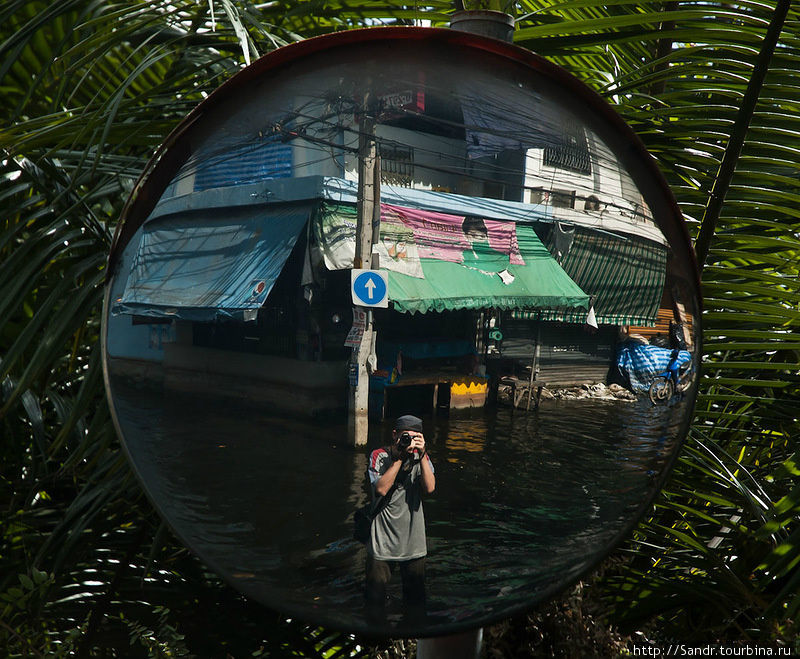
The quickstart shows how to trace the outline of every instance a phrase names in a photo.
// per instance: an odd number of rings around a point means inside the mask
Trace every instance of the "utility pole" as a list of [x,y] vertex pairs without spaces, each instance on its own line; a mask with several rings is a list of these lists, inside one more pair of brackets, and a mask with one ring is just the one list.
[[[357,218],[355,257],[353,267],[357,269],[370,269],[379,265],[373,263],[372,245],[378,239],[380,223],[380,164],[375,133],[376,117],[368,97],[365,101],[359,128]],[[349,369],[348,424],[348,441],[353,446],[366,446],[368,434],[369,380],[370,370],[374,365],[368,364],[368,358],[373,353],[376,337],[373,327],[372,309],[366,309],[365,327],[358,347],[353,348]],[[364,308],[354,307],[355,312]]]

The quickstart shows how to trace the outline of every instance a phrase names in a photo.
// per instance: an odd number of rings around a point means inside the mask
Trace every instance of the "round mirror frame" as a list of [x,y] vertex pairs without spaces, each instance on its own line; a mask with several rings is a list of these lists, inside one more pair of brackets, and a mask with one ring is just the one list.
[[[173,177],[190,154],[189,143],[194,132],[203,126],[204,119],[222,102],[245,91],[249,85],[292,64],[340,49],[354,49],[376,43],[412,42],[444,48],[460,49],[521,67],[531,76],[548,80],[560,89],[565,97],[580,105],[582,115],[601,126],[603,138],[631,175],[651,208],[655,222],[664,235],[677,260],[688,269],[687,278],[696,295],[698,313],[700,309],[699,271],[688,233],[675,199],[657,165],[639,138],[605,100],[563,69],[528,51],[510,44],[455,30],[426,28],[390,27],[346,31],[298,42],[267,54],[234,76],[199,104],[167,138],[151,159],[133,190],[120,218],[109,255],[107,284],[114,278],[121,253],[155,207]],[[556,594],[568,584],[558,583],[546,589],[534,592],[526,606],[447,625],[443,628],[402,628],[402,633],[419,636],[457,632],[494,622],[520,612]],[[615,536],[606,549],[609,553],[627,536],[651,504],[671,470],[692,417],[682,419],[678,443],[655,482],[651,497],[640,505],[637,513]],[[102,336],[106,390],[111,392],[106,355],[110,285],[107,285],[104,303]],[[337,627],[336,623],[319,611],[285,611],[319,624]],[[117,432],[127,449],[116,412],[111,404],[112,415]],[[695,345],[696,356],[700,354],[699,314]],[[697,388],[693,386],[688,410],[693,409]],[[235,588],[241,585],[226,578]],[[596,563],[582,570],[588,572]]]

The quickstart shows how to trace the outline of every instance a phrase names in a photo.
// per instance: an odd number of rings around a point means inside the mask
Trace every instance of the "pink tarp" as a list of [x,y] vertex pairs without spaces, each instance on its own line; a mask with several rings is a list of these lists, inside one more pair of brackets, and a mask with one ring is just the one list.
[[465,233],[465,217],[424,210],[417,210],[382,204],[381,209],[382,223],[393,224],[399,222],[412,230],[419,257],[457,263],[463,263],[463,252],[473,249],[473,241],[488,240],[489,249],[508,255],[511,264],[524,265],[517,241],[515,222],[476,218],[471,222],[467,222],[466,227],[485,227],[485,237],[481,238],[481,230],[467,229],[470,233]]

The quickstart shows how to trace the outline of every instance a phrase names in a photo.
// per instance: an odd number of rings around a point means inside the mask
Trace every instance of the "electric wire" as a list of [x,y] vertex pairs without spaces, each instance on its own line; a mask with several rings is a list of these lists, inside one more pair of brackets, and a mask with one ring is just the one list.
[[[293,168],[300,170],[330,160],[342,170],[347,154],[355,155],[359,149],[348,142],[356,143],[363,133],[354,121],[360,105],[353,99],[345,97],[335,89],[322,95],[307,96],[299,106],[270,121],[255,135],[197,152],[176,175],[173,183],[195,176],[206,166],[218,167],[242,157],[244,149],[255,154],[260,148],[303,140],[307,152],[318,151],[320,157],[292,163]],[[463,145],[467,152],[460,155],[453,155],[452,139],[426,132],[427,147],[416,144],[410,147],[395,138],[376,136],[379,152],[398,147],[413,149],[414,158],[410,164],[414,171],[425,171],[468,180],[478,184],[510,186],[524,193],[542,191],[559,193],[559,188],[578,187],[586,189],[587,185],[555,167],[540,171],[538,183],[532,185],[525,180],[509,182],[511,176],[520,176],[520,170],[486,158],[469,158],[467,145]],[[538,117],[533,113],[522,113],[519,104],[504,102],[499,94],[491,100],[491,115],[514,116],[516,121],[511,128],[501,129],[455,121],[402,108],[395,113],[409,120],[424,120],[430,125],[439,125],[465,132],[470,131],[502,139],[516,138],[521,146],[532,133],[527,127]],[[600,179],[619,172],[617,162],[596,150],[590,153],[590,169],[596,168]],[[631,214],[630,208],[605,199],[602,203],[603,211]],[[579,195],[577,189],[572,195],[573,203],[599,201],[591,192]],[[552,146],[564,145],[554,126],[549,132]],[[277,178],[278,171],[261,171],[261,179]],[[449,161],[448,165],[435,165],[417,156],[427,156],[429,160]],[[530,140],[542,142],[542,130],[538,129]],[[344,115],[353,115],[353,121],[346,122],[340,118]],[[550,177],[546,184],[541,180],[543,173]],[[392,129],[391,121],[383,126]],[[413,80],[399,83],[412,84]]]

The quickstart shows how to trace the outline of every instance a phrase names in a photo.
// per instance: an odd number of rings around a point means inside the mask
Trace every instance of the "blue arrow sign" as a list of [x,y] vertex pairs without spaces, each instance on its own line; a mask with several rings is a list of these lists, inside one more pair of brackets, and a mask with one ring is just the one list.
[[388,307],[388,292],[386,275],[384,272],[375,270],[365,270],[353,269],[351,279],[351,286],[353,303],[360,306],[373,307],[380,307],[384,308]]

